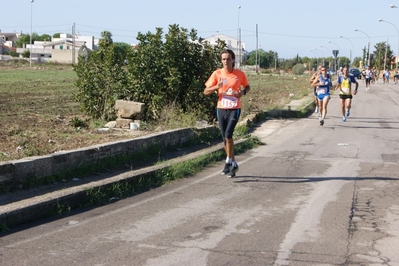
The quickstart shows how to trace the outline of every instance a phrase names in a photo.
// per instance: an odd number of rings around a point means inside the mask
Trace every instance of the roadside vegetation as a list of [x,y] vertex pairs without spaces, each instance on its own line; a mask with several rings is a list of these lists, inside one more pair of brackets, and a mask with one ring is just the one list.
[[[28,61],[22,60],[0,62],[0,79],[3,83],[0,87],[0,161],[14,160],[34,156],[46,155],[65,150],[70,150],[118,140],[134,138],[158,131],[186,127],[194,127],[200,124],[215,124],[215,97],[204,97],[203,92],[205,81],[213,70],[219,66],[219,51],[223,45],[207,49],[207,55],[195,61],[198,50],[191,49],[192,54],[185,54],[185,58],[190,58],[188,65],[180,60],[173,52],[183,44],[177,41],[180,37],[194,34],[175,28],[168,38],[172,39],[165,47],[169,46],[170,52],[165,54],[163,49],[157,51],[153,46],[162,39],[161,33],[142,35],[142,42],[148,44],[128,57],[119,44],[113,44],[110,36],[105,32],[101,48],[75,65],[33,64],[31,68]],[[304,74],[298,65],[299,73],[295,74],[275,69],[243,70],[247,73],[252,90],[242,100],[242,119],[251,114],[280,109],[292,100],[301,98],[313,92],[308,83],[309,74]],[[224,153],[216,152],[211,155],[198,157],[190,161],[166,167],[149,176],[141,177],[131,183],[119,182],[111,186],[88,191],[82,206],[90,206],[112,202],[190,175],[215,162],[223,159]],[[74,169],[61,175],[29,180],[23,184],[15,183],[1,187],[1,193],[11,193],[17,190],[60,183],[66,187],[73,177],[84,177],[125,165],[135,158],[112,158],[102,165],[107,169],[92,169],[86,166],[82,169]],[[146,113],[142,116],[139,130],[115,129],[103,130],[104,125],[115,118],[114,103],[116,99],[126,99],[146,103]],[[237,127],[235,138],[247,138],[237,145],[237,155],[260,144],[258,140],[248,136],[248,128],[242,125]],[[54,208],[54,214],[59,215],[72,210],[73,206],[59,202]],[[154,156],[152,164],[162,163]],[[8,227],[0,224],[0,231]],[[122,60],[126,55],[130,60]],[[165,152],[158,150],[154,154]]]
[[[201,43],[194,30],[188,31],[175,25],[171,25],[165,37],[161,29],[157,29],[156,33],[138,34],[140,42],[136,48],[113,42],[111,32],[103,32],[98,49],[85,57],[80,57],[76,65],[34,64],[30,68],[28,62],[21,60],[1,62],[0,79],[2,83],[0,90],[0,117],[2,125],[0,129],[0,161],[14,160],[26,157],[50,154],[62,150],[69,150],[117,140],[136,137],[156,131],[175,128],[196,126],[198,122],[211,124],[215,123],[215,108],[216,96],[203,96],[204,83],[213,70],[220,66],[220,52],[225,46],[224,42],[219,41],[216,46]],[[246,69],[252,89],[250,94],[243,98],[242,118],[249,114],[283,107],[288,101],[308,95],[311,91],[308,84],[309,75],[303,73],[303,67],[298,63],[294,69],[297,76],[275,69],[252,71]],[[146,107],[143,114],[135,119],[141,119],[140,130],[134,131],[118,129],[100,130],[106,123],[116,118],[114,104],[117,99],[124,99],[144,103]]]
[[[175,128],[196,126],[198,121],[198,114],[183,111],[175,106],[170,105],[162,107],[158,120],[143,121],[139,131],[116,129],[105,131],[98,130],[109,121],[90,117],[81,109],[81,105],[73,97],[78,93],[78,89],[75,85],[77,78],[72,66],[58,65],[34,65],[29,69],[29,63],[9,63],[0,65],[0,79],[3,83],[0,87],[0,120],[2,125],[0,129],[0,161],[14,160],[26,157],[44,155],[63,150],[69,150],[117,140],[133,138],[157,131]],[[291,100],[300,98],[312,92],[307,83],[309,76],[274,73],[259,74],[248,72],[248,76],[252,89],[250,93],[243,99],[243,109],[242,118],[251,113],[281,108]],[[199,87],[197,93],[201,94],[204,87]],[[209,111],[213,114],[215,109]]]

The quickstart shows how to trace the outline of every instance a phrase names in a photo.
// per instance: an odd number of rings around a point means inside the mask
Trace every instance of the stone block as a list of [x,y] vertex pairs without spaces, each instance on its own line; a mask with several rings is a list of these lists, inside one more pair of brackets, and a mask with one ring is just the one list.
[[123,100],[116,100],[115,105],[115,109],[117,112],[117,116],[120,118],[133,118],[136,114],[141,114],[144,108],[144,103],[135,102],[131,101]]
[[115,125],[116,128],[122,128],[129,129],[130,127],[130,123],[134,122],[133,121],[132,119],[122,118],[117,118],[115,122],[116,122]]

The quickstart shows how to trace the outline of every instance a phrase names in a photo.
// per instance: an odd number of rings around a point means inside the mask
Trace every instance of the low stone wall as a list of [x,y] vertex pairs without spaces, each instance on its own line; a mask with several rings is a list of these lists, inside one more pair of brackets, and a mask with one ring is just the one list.
[[59,152],[54,154],[44,156],[28,157],[23,159],[5,162],[0,162],[0,186],[6,183],[17,182],[23,182],[29,179],[37,179],[63,173],[67,170],[70,171],[79,167],[98,164],[105,159],[124,155],[133,154],[153,146],[164,148],[170,146],[181,145],[197,139],[199,135],[206,134],[217,134],[218,130],[215,126],[210,126],[201,128],[189,128],[173,130],[148,135],[133,139],[106,143],[75,150]]

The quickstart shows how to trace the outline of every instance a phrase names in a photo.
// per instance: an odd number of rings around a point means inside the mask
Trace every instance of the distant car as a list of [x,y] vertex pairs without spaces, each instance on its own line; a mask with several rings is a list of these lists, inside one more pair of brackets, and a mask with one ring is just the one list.
[[362,74],[360,70],[361,69],[355,68],[350,68],[349,71],[350,75],[352,75],[358,79],[361,79],[362,78]]

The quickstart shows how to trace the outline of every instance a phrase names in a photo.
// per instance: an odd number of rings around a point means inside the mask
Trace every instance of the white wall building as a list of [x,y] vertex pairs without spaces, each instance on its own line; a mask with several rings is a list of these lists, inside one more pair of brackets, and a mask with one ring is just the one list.
[[4,53],[4,52],[15,51],[16,51],[16,41],[19,37],[22,34],[18,33],[2,33],[0,29],[0,55]]
[[27,44],[25,48],[17,48],[17,53],[22,53],[27,50],[31,51],[31,58],[33,62],[52,62],[69,64],[76,63],[78,59],[79,51],[82,47],[86,47],[88,50],[92,50],[97,49],[97,45],[98,41],[96,43],[93,36],[83,36],[77,35],[73,36],[70,34],[60,34],[60,38],[52,38],[52,41],[48,42],[44,41],[36,41],[31,45]]
[[241,67],[241,63],[246,54],[245,43],[241,42],[240,42],[235,38],[222,34],[216,34],[204,39],[207,41],[212,45],[216,45],[218,39],[223,40],[227,44],[227,48],[233,50],[236,56],[236,67],[239,68]]

